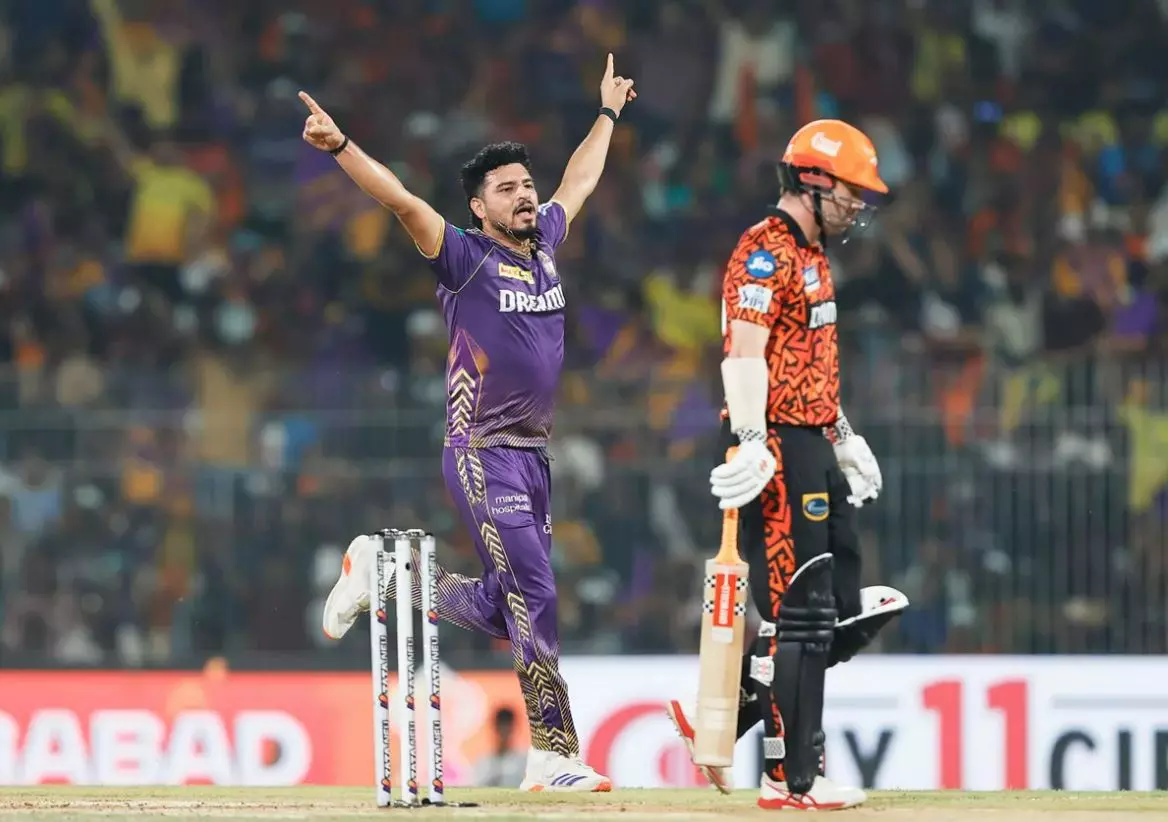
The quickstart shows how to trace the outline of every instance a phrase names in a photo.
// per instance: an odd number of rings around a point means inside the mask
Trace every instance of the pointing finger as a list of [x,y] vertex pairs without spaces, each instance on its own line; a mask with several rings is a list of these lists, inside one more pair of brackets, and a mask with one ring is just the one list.
[[614,71],[614,67],[613,54],[608,52],[607,58],[607,62],[605,74],[605,79],[611,79],[613,75]]
[[314,99],[305,91],[301,90],[298,95],[313,114],[323,115],[324,111]]

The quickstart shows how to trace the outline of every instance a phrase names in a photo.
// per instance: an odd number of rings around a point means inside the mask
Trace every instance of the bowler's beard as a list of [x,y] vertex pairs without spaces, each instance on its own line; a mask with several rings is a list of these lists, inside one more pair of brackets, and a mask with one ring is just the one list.
[[516,215],[512,215],[509,222],[497,219],[493,221],[498,230],[509,237],[518,242],[525,242],[534,239],[538,233],[538,212],[533,215],[532,223],[528,226],[516,226],[514,222]]
[[[511,217],[512,222],[509,232],[516,240],[523,242],[533,240],[538,232],[539,211],[535,203],[524,199],[516,208]],[[522,225],[518,227],[514,226],[517,220],[523,221]],[[526,219],[530,215],[531,219],[530,226],[526,225]]]

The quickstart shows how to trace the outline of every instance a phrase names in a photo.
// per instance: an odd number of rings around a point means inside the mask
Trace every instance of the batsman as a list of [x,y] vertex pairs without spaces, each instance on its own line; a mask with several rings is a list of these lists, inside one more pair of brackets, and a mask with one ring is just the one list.
[[[823,702],[826,670],[856,654],[908,602],[900,592],[883,586],[860,590],[860,560],[853,510],[877,498],[882,488],[881,472],[866,439],[854,433],[840,406],[836,297],[826,250],[830,237],[842,240],[871,221],[875,198],[889,191],[879,175],[873,143],[859,129],[839,120],[818,120],[803,127],[791,138],[779,166],[781,197],[769,215],[743,233],[726,268],[723,287],[723,449],[736,447],[731,458],[711,471],[711,488],[722,509],[738,509],[739,546],[749,568],[750,595],[763,620],[755,647],[743,654],[738,737],[763,721],[765,772],[760,781],[759,807],[825,810],[853,806],[867,798],[861,789],[835,785],[824,776]],[[668,711],[692,750],[693,725],[680,703],[672,701]],[[727,775],[720,768],[702,767],[715,786],[725,791]]]

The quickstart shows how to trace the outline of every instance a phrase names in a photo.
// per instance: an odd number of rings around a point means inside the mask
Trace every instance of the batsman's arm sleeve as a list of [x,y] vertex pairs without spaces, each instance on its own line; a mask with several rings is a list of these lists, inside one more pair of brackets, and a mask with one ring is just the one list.
[[757,436],[765,439],[769,380],[766,350],[771,331],[778,319],[784,293],[792,270],[794,249],[783,242],[774,242],[767,232],[765,223],[759,223],[746,230],[741,236],[725,269],[722,294],[723,332],[728,338],[727,355],[721,369],[731,429],[742,442],[744,431],[757,432]]
[[766,424],[766,408],[768,396],[768,370],[765,357],[740,357],[730,356],[722,361],[721,369],[723,384],[731,430],[741,441],[750,432],[760,434],[765,440]]

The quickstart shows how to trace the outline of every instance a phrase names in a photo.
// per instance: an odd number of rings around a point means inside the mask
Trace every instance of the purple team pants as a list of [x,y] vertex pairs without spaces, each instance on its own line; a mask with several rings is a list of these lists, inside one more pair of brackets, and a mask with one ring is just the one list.
[[566,685],[560,673],[556,587],[551,562],[550,468],[542,450],[503,447],[481,448],[446,447],[443,456],[443,476],[463,522],[471,532],[485,571],[479,580],[445,572],[439,573],[440,611],[445,619],[462,627],[510,639],[514,664],[526,705],[534,748],[578,757],[579,743],[570,710]]

